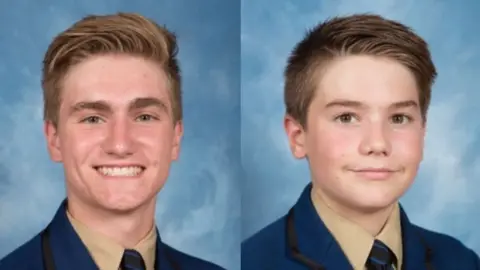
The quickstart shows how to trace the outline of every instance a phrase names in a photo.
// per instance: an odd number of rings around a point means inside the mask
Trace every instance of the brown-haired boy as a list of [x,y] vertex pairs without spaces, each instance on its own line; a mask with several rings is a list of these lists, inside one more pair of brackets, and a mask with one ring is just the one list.
[[479,258],[474,252],[452,237],[424,229],[410,223],[398,200],[412,184],[423,156],[425,129],[432,85],[437,74],[426,42],[405,25],[373,14],[357,14],[348,16],[332,18],[316,26],[292,51],[285,73],[285,94],[286,114],[284,124],[292,153],[297,159],[306,158],[310,166],[311,182],[304,190],[297,202],[286,215],[255,234],[242,244],[242,269],[330,269],[334,270],[355,269],[405,269],[409,270],[432,269],[480,269]]

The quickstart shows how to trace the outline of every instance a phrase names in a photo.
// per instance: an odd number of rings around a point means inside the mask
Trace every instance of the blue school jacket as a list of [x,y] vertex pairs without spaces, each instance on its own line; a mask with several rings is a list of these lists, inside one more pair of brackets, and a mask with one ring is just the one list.
[[[66,199],[58,209],[53,219],[46,229],[12,252],[0,261],[0,270],[98,270],[98,268],[89,254],[87,249],[75,231],[67,217],[66,210]],[[157,228],[156,255],[155,270],[162,270],[196,269],[207,270],[224,270],[224,269],[212,263],[190,256],[175,249],[162,242]]]
[[[241,269],[246,270],[305,270],[310,269],[325,270],[349,270],[353,269],[344,253],[317,213],[310,198],[311,183],[303,191],[299,199],[287,214],[264,228],[243,242],[241,250]],[[404,257],[402,269],[407,270],[480,270],[480,261],[479,256],[456,239],[447,235],[427,230],[411,223],[400,206]]]

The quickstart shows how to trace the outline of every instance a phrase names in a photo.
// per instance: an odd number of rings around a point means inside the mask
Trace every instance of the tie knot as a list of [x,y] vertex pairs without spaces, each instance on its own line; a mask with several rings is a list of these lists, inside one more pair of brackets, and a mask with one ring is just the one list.
[[371,251],[367,260],[368,269],[377,270],[387,270],[394,269],[392,266],[397,264],[396,257],[392,251],[382,242],[378,240],[375,240],[372,247]]
[[121,269],[124,270],[145,270],[146,268],[144,261],[141,255],[138,251],[131,249],[126,249],[124,252],[121,263]]

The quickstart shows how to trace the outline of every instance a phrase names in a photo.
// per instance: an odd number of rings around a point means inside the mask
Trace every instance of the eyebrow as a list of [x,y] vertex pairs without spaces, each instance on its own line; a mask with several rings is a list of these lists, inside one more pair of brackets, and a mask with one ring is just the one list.
[[156,107],[160,109],[165,112],[168,112],[168,108],[166,104],[161,100],[157,98],[147,97],[145,98],[138,98],[129,104],[129,110],[132,110],[141,109],[149,107]]
[[[92,110],[107,113],[112,113],[113,110],[110,105],[106,101],[102,100],[96,101],[85,101],[79,102],[72,106],[70,110],[70,115],[84,110]],[[129,111],[141,109],[153,106],[156,107],[165,112],[168,112],[167,105],[163,101],[157,98],[148,97],[144,98],[137,98],[131,102],[130,102],[128,107]]]
[[397,109],[404,108],[412,107],[414,108],[418,108],[419,106],[417,102],[413,100],[405,100],[407,101],[402,101],[394,103],[389,107],[392,107]]
[[[363,108],[367,107],[367,105],[361,102],[357,101],[342,99],[338,99],[330,102],[326,104],[325,108],[338,107],[346,107],[359,108]],[[401,101],[393,103],[388,107],[398,109],[411,107],[418,108],[419,106],[417,102],[413,100],[404,100],[406,101]]]

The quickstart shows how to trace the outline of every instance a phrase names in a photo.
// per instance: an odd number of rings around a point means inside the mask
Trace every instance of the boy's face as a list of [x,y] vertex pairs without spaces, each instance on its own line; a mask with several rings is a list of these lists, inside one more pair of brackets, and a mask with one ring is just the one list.
[[157,193],[163,186],[168,176],[171,162],[178,158],[182,133],[182,123],[173,124],[172,107],[170,102],[167,77],[158,65],[144,58],[123,55],[91,57],[71,68],[64,81],[58,128],[47,122],[45,128],[50,154],[53,160],[64,164],[69,199],[78,201],[112,211],[130,211],[140,206],[152,206]]
[[417,86],[413,74],[405,67],[397,62],[383,58],[374,58],[370,56],[350,56],[337,59],[331,63],[322,75],[318,85],[316,95],[309,108],[305,129],[287,115],[285,119],[285,126],[294,156],[298,158],[308,157],[314,188],[328,202],[342,208],[363,211],[374,211],[387,207],[396,201],[407,189],[413,181],[422,158],[425,130],[418,98]]

